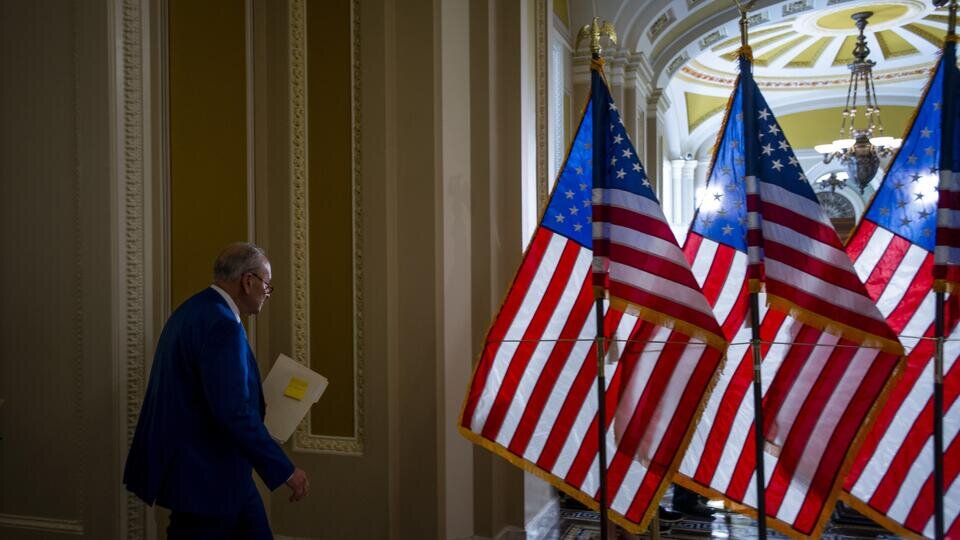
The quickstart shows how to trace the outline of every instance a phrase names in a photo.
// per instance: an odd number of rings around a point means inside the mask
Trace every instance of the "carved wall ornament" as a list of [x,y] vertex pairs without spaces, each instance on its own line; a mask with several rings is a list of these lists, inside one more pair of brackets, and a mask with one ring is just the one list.
[[[295,360],[310,367],[309,327],[310,321],[309,296],[310,285],[309,258],[308,166],[307,133],[307,37],[305,0],[291,0],[289,14],[291,155],[293,236],[292,241],[293,269],[293,351]],[[363,277],[363,258],[361,156],[361,116],[360,11],[359,0],[352,0],[351,9],[352,140],[353,224],[354,350],[354,434],[350,437],[318,435],[312,432],[311,415],[307,414],[293,435],[293,447],[295,451],[353,455],[362,455],[364,450],[364,402]]]
[[670,62],[667,67],[667,72],[671,75],[677,71],[680,67],[690,59],[688,53],[684,52],[679,55]]
[[783,8],[782,13],[784,17],[791,16],[814,8],[813,7],[811,0],[797,0],[784,5]]
[[676,21],[676,17],[672,8],[670,8],[654,21],[648,31],[648,37],[651,43],[655,41],[663,32],[666,28]]
[[700,50],[703,50],[718,42],[727,37],[726,29],[720,28],[701,38],[698,42]]

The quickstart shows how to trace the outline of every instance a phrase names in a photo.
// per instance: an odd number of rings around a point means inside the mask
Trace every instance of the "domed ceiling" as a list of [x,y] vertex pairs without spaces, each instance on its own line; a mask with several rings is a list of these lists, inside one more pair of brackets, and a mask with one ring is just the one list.
[[[947,8],[935,9],[929,0],[758,0],[749,11],[749,40],[754,56],[754,77],[795,148],[802,149],[836,138],[850,74],[848,67],[858,32],[850,15],[864,11],[872,11],[865,32],[871,60],[877,63],[873,71],[887,135],[899,136],[906,125],[941,48],[947,27]],[[679,157],[689,152],[699,157],[709,156],[727,100],[737,75],[735,57],[740,44],[739,17],[734,0],[570,0],[571,20],[589,20],[593,13],[613,22],[621,37],[620,47],[643,57],[653,72],[656,87],[662,88],[668,107],[666,114],[668,153]]]
[[[872,12],[865,32],[871,59],[878,63],[873,73],[878,85],[904,79],[924,78],[946,35],[947,16],[934,10],[932,5],[915,0],[897,0],[897,2],[847,2],[813,11],[806,11],[779,21],[757,25],[749,31],[758,81],[764,86],[783,89],[792,88],[801,89],[828,86],[846,86],[849,78],[848,66],[853,60],[853,51],[858,32],[850,15],[860,12]],[[706,82],[734,77],[736,52],[740,44],[739,33],[726,39],[722,37],[730,32],[725,26],[705,36],[701,42],[718,41],[702,50],[698,55],[681,67],[681,74]]]

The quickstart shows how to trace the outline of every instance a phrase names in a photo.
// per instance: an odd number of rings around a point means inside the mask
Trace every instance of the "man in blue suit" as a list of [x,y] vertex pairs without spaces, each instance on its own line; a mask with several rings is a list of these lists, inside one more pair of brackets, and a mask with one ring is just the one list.
[[159,340],[143,405],[124,471],[126,487],[149,505],[157,504],[171,510],[168,538],[226,539],[243,538],[273,538],[260,497],[253,482],[252,470],[256,470],[270,491],[285,483],[292,489],[291,502],[307,495],[310,486],[305,471],[294,466],[263,425],[265,410],[259,371],[241,321],[243,316],[258,314],[271,292],[271,265],[262,249],[250,243],[236,243],[225,248],[215,260],[213,285],[185,301],[167,320]]

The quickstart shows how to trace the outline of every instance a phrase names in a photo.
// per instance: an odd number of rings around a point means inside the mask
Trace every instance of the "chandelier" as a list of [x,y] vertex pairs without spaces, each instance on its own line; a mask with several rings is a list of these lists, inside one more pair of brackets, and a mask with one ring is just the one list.
[[[880,109],[875,91],[872,69],[876,62],[867,59],[869,51],[864,33],[868,18],[874,13],[867,11],[854,13],[851,17],[855,22],[859,35],[853,52],[854,61],[848,65],[851,72],[846,101],[841,117],[840,138],[829,144],[816,145],[814,149],[819,153],[824,154],[823,163],[828,163],[837,158],[847,171],[849,178],[855,180],[861,194],[877,172],[881,159],[891,156],[894,150],[900,146],[902,140],[883,135],[883,128],[880,116]],[[863,113],[864,123],[861,128],[857,125],[858,97],[861,87],[864,94]]]

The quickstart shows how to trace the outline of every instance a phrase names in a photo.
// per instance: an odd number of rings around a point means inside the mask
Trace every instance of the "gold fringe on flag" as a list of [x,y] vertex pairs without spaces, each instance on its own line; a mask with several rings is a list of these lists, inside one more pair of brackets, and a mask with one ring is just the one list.
[[611,296],[609,301],[611,308],[617,309],[647,322],[676,330],[691,337],[700,339],[725,354],[729,344],[724,337],[708,330],[686,322],[652,309],[635,304],[621,298]]
[[766,297],[767,305],[788,313],[792,317],[803,323],[828,333],[856,342],[863,347],[876,348],[888,353],[900,356],[905,354],[902,344],[898,341],[886,338],[869,333],[832,319],[819,315],[799,306],[792,302],[785,299],[768,293]]

